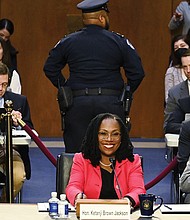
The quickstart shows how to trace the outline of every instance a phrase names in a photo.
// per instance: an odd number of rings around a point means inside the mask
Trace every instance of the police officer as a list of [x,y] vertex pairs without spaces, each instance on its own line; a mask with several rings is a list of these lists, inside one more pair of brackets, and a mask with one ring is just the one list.
[[[120,67],[123,67],[129,85],[132,93],[136,90],[144,77],[144,73],[140,58],[134,48],[124,36],[108,31],[109,27],[108,6],[107,4],[108,0],[99,0],[95,1],[89,0],[85,0],[77,5],[78,9],[82,10],[82,14],[83,22],[85,27],[77,32],[69,34],[59,41],[53,49],[51,50],[44,66],[44,72],[54,86],[58,87],[58,84],[71,87],[73,94],[73,103],[70,109],[66,112],[65,119],[64,139],[66,152],[80,152],[80,146],[89,122],[99,113],[109,112],[117,115],[125,121],[125,116],[123,107],[121,102],[119,102],[124,84],[120,70]],[[65,66],[68,63],[70,75],[67,81],[61,71]]]

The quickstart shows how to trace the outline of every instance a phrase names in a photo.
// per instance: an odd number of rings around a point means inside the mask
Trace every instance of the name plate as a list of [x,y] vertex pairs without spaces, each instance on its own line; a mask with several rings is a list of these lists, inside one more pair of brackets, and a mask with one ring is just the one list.
[[[93,202],[91,201],[83,203],[82,201],[80,204],[80,212],[78,213],[80,217],[80,220],[87,220],[99,219],[103,220],[110,219],[116,220],[117,219],[129,220],[130,218],[130,206],[128,202],[129,201],[123,200],[125,201],[117,200],[104,200],[100,202],[100,200],[96,202],[93,199]],[[83,202],[85,200],[84,198]]]

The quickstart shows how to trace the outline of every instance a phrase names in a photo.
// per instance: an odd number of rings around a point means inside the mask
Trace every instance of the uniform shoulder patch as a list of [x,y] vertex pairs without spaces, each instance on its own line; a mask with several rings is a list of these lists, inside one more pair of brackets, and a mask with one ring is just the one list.
[[128,39],[126,39],[127,44],[134,50],[135,49],[133,45],[132,45]]
[[82,29],[78,29],[78,30],[68,33],[64,35],[64,38],[68,37],[68,36],[76,33],[82,31]]
[[122,38],[124,38],[124,35],[117,32],[112,31],[112,33],[113,33],[121,37]]
[[60,40],[59,40],[54,47],[54,48],[58,46],[57,45],[62,41]]

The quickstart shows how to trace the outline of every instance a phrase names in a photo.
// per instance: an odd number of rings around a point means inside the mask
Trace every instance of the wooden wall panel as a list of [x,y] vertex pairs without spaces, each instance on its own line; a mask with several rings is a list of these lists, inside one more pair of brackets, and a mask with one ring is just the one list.
[[173,0],[172,3],[172,12],[175,12],[176,7],[178,6],[181,1],[182,3],[182,0]]
[[[76,10],[76,5],[80,0],[61,0],[57,1],[53,0],[1,0],[1,17],[6,17],[12,19],[15,25],[15,32],[12,41],[15,47],[19,50],[18,63],[23,85],[23,94],[27,96],[30,104],[33,121],[36,129],[42,137],[58,137],[62,135],[60,123],[60,117],[56,100],[56,90],[45,76],[42,69],[49,51],[68,30],[72,30],[74,17],[80,16],[80,11]],[[172,12],[173,0],[161,0],[157,1],[147,0],[110,0],[109,5],[110,11],[110,29],[123,34],[132,42],[141,56],[146,76],[138,90],[135,94],[131,112],[132,127],[131,134],[132,137],[150,137],[152,138],[163,137],[163,132],[162,128],[163,120],[164,90],[164,76],[168,63],[168,59],[170,51],[170,34],[167,26]],[[67,67],[63,72],[68,75]],[[80,22],[75,25],[79,26]]]
[[58,41],[61,38],[65,35],[67,26],[66,21],[66,14],[79,13],[75,8],[76,1],[65,1],[44,0],[40,1],[36,0],[33,1],[29,0],[4,0],[2,4],[3,9],[1,13],[1,17],[8,17],[14,21],[15,27],[15,32],[12,41],[19,50],[18,63],[23,85],[23,94],[27,96],[30,104],[33,122],[34,122],[35,128],[42,137],[50,136],[54,137],[62,135],[60,121],[60,116],[56,99],[56,95],[57,91],[45,76],[43,72],[43,66],[49,51]]
[[[136,0],[132,1],[127,1],[123,0],[115,12],[115,15],[113,21],[117,18],[118,27],[132,42],[138,51],[142,59],[142,60],[146,74],[146,76],[137,92],[135,93],[131,113],[132,127],[131,136],[136,137],[163,137],[163,131],[162,127],[163,121],[164,93],[164,75],[168,63],[170,40],[170,36],[167,25],[170,17],[170,13],[168,13],[171,9],[170,1],[150,1],[144,0],[140,1]],[[121,13],[121,17],[117,15]]]

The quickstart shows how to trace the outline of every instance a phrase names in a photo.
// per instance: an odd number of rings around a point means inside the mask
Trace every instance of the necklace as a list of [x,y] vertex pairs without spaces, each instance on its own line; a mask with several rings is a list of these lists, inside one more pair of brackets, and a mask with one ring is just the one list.
[[99,161],[101,165],[105,166],[106,167],[110,167],[112,163],[108,164],[105,164],[101,161]]

